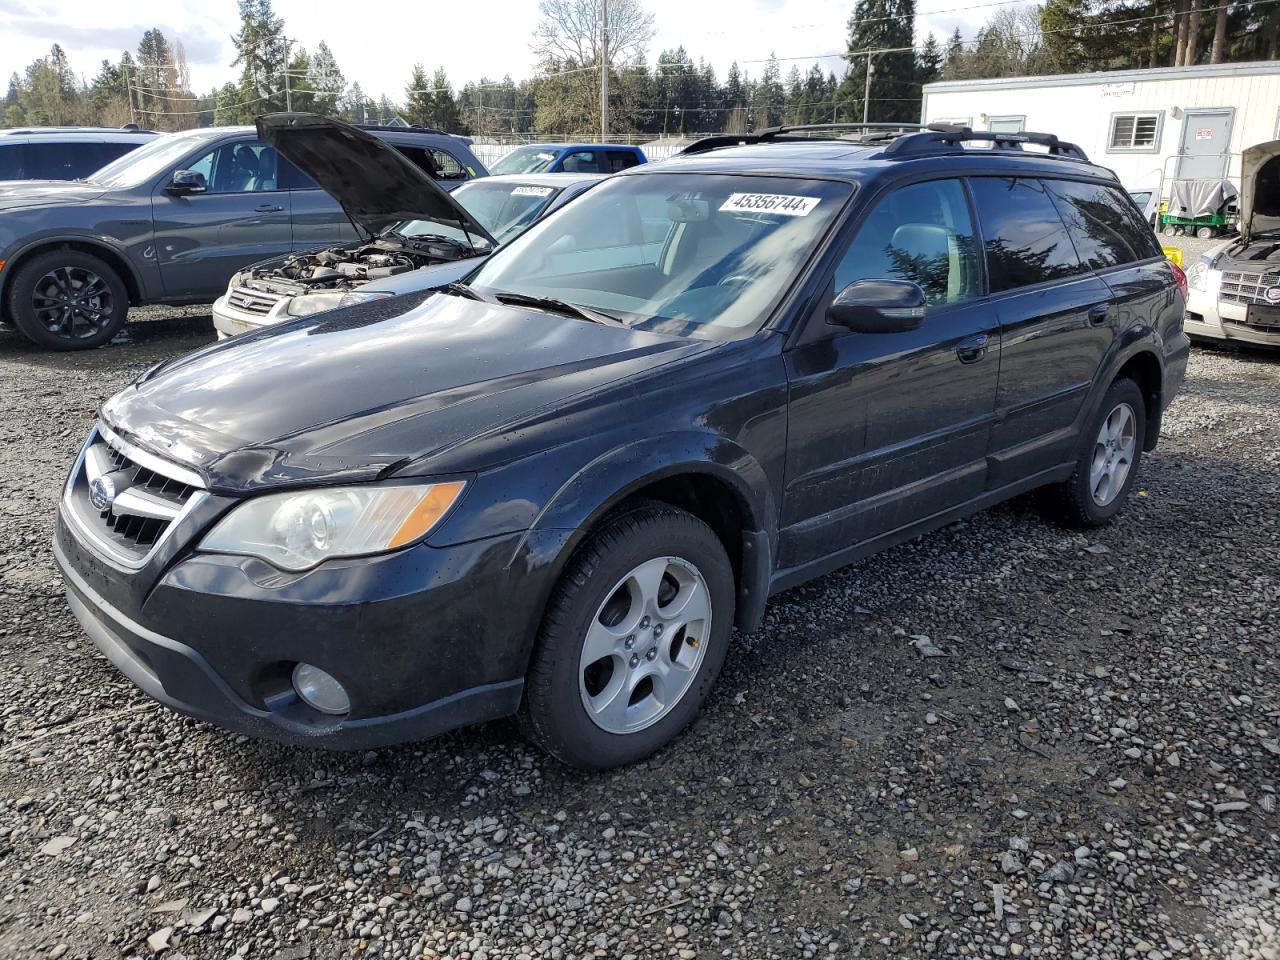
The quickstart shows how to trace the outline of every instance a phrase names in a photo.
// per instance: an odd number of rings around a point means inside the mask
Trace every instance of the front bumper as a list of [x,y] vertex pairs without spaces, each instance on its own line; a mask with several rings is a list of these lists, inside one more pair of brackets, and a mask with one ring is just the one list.
[[[550,574],[511,560],[525,555],[521,534],[441,548],[419,545],[400,552],[323,564],[303,574],[285,574],[254,558],[192,553],[174,563],[150,586],[144,571],[121,571],[76,538],[60,512],[54,549],[73,613],[105,656],[149,696],[176,710],[247,735],[331,749],[360,749],[425,738],[465,725],[511,715],[519,706],[528,657]],[[336,677],[349,692],[352,709],[338,718],[311,709],[296,696],[289,681],[293,663],[313,663]]]
[[288,298],[281,299],[265,314],[251,313],[232,306],[228,301],[228,295],[224,294],[213,303],[212,310],[213,323],[219,339],[224,339],[292,319],[287,312]]
[[1245,304],[1219,298],[1217,293],[1220,274],[1216,271],[1209,271],[1210,278],[1206,290],[1190,290],[1184,324],[1185,330],[1189,336],[1236,342],[1257,346],[1280,347],[1280,327],[1270,329],[1247,323],[1247,308]]

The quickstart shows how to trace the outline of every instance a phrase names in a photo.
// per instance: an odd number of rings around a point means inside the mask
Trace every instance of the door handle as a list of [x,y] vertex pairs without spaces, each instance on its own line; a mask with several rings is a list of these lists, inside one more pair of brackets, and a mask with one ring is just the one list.
[[284,208],[281,206],[270,204],[261,204],[255,208],[255,212],[260,212],[264,213],[273,212],[282,212]]
[[1106,322],[1109,316],[1110,310],[1110,305],[1106,303],[1093,305],[1088,311],[1087,315],[1090,324],[1094,326],[1099,326]]
[[980,334],[968,338],[960,342],[956,348],[956,353],[960,362],[968,364],[975,363],[981,360],[985,355],[988,338],[987,334]]

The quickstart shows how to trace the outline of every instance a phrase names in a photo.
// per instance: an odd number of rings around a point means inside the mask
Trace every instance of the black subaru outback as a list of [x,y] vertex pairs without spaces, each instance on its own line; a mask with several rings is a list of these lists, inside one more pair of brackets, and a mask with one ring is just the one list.
[[639,166],[606,182],[494,254],[464,281],[426,298],[387,300],[289,322],[161,365],[105,404],[61,497],[55,547],[73,610],[107,657],[151,696],[181,711],[245,733],[338,748],[390,744],[513,713],[534,740],[567,763],[596,769],[638,760],[670,740],[696,715],[730,647],[731,628],[755,629],[770,595],[1021,492],[1041,487],[1054,511],[1077,525],[1103,525],[1121,509],[1182,380],[1189,346],[1182,329],[1184,281],[1114,176],[1056,137],[943,128],[906,132],[791,129],[700,142],[669,162]]

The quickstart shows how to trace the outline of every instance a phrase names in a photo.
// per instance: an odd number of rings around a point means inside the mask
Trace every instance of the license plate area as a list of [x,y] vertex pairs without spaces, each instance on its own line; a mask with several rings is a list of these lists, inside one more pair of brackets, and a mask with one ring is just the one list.
[[1251,326],[1256,326],[1274,328],[1280,331],[1280,305],[1256,304],[1249,304],[1246,310],[1246,322]]

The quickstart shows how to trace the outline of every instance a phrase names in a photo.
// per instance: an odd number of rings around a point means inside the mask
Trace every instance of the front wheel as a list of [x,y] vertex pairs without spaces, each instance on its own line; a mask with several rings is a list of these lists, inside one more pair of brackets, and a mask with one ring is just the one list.
[[1133,380],[1123,377],[1111,385],[1090,424],[1073,474],[1067,481],[1046,489],[1045,498],[1052,513],[1075,527],[1092,527],[1105,525],[1121,510],[1137,477],[1145,439],[1145,400],[1141,390]]
[[609,518],[578,551],[552,594],[529,671],[520,717],[522,731],[539,746],[569,765],[595,771],[634,762],[654,752],[676,736],[696,715],[715,681],[725,657],[734,613],[734,578],[730,561],[714,532],[697,517],[664,503],[646,502]]
[[116,271],[98,257],[73,250],[53,250],[33,257],[19,265],[11,284],[8,303],[9,313],[19,330],[28,338],[39,345],[56,350],[77,350],[94,348],[111,340],[125,323],[129,307],[128,291]]

